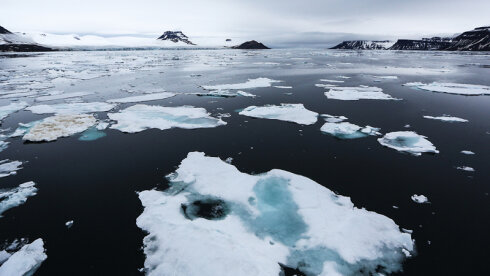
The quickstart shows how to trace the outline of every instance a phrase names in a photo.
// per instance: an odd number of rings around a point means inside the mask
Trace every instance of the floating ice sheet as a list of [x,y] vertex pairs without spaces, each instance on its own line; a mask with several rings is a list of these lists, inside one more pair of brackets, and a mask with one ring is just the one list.
[[326,97],[330,99],[345,100],[359,100],[363,99],[378,100],[400,100],[395,98],[388,94],[382,92],[383,90],[377,87],[361,86],[358,87],[327,87],[328,91],[324,93]]
[[318,113],[309,110],[304,107],[303,104],[282,104],[279,106],[275,105],[257,106],[249,106],[238,113],[242,115],[258,118],[271,119],[293,122],[298,124],[309,125],[316,123],[318,115]]
[[90,127],[96,124],[96,120],[94,116],[89,114],[79,114],[75,115],[69,114],[61,114],[43,119],[30,128],[23,137],[23,140],[35,142],[48,141],[53,141],[61,137],[67,137],[86,130]]
[[427,137],[423,136],[411,131],[399,131],[397,132],[392,132],[388,133],[383,137],[378,139],[378,142],[382,145],[387,147],[392,148],[398,151],[405,152],[418,156],[425,152],[430,153],[440,153],[436,148],[430,141],[426,139]]
[[137,96],[125,97],[126,98],[113,99],[107,100],[107,102],[114,103],[125,103],[142,102],[149,101],[160,100],[172,97],[176,95],[175,93],[166,92],[162,92],[160,93],[156,93]]
[[37,239],[31,243],[23,246],[20,250],[16,252],[5,261],[0,267],[0,276],[4,276],[23,275],[28,276],[33,275],[38,268],[39,268],[43,261],[47,259],[47,256],[45,252],[43,240],[41,239]]
[[340,196],[321,185],[305,177],[277,169],[258,175],[243,174],[233,166],[217,158],[207,157],[202,153],[192,151],[182,162],[177,170],[169,178],[171,187],[166,191],[149,190],[138,193],[145,211],[137,218],[137,226],[149,233],[144,239],[145,265],[148,275],[165,275],[170,271],[177,275],[280,275],[280,264],[299,269],[307,275],[355,275],[362,271],[367,274],[399,272],[406,252],[413,252],[413,242],[409,233],[401,232],[392,219],[379,214],[355,207],[348,197]]
[[25,102],[15,102],[13,103],[8,104],[10,105],[2,106],[0,108],[0,121],[4,119],[9,115],[13,113],[23,109],[27,107],[29,105]]
[[10,161],[6,159],[0,161],[0,178],[16,174],[16,171],[22,169],[21,164],[22,166],[22,162],[18,161]]
[[29,197],[36,195],[37,189],[34,182],[30,181],[22,184],[15,188],[7,189],[0,190],[0,218],[4,212],[12,208],[16,207],[25,203]]
[[204,89],[209,90],[229,90],[248,89],[259,88],[270,87],[274,83],[282,82],[280,81],[267,78],[257,78],[255,79],[247,79],[249,80],[243,83],[230,84],[212,85],[206,85],[202,86]]
[[74,114],[87,113],[102,112],[106,112],[114,108],[117,104],[113,104],[101,102],[92,102],[88,103],[68,103],[64,104],[44,105],[37,105],[26,108],[36,114],[48,114],[52,113],[61,114]]
[[[370,126],[363,127],[347,122],[327,122],[321,127],[321,131],[336,137],[340,139],[352,139],[365,137],[370,135],[373,136],[380,135],[379,128],[370,127]],[[326,120],[331,119],[330,117]]]
[[445,115],[441,116],[422,116],[427,119],[439,120],[445,122],[468,122],[468,120],[462,118],[450,116],[448,115]]
[[170,107],[155,106],[139,104],[125,109],[117,113],[108,113],[109,118],[112,120],[117,121],[117,124],[112,125],[111,128],[119,130],[123,132],[132,133],[139,132],[150,128],[154,128],[162,130],[173,128],[195,129],[196,128],[211,128],[227,124],[220,119],[212,117],[204,108],[198,108],[190,106]]
[[435,82],[427,84],[419,82],[414,82],[410,83],[407,83],[403,85],[428,91],[444,93],[464,95],[470,95],[474,96],[479,95],[490,95],[490,86],[480,85],[467,84],[451,83],[443,83]]

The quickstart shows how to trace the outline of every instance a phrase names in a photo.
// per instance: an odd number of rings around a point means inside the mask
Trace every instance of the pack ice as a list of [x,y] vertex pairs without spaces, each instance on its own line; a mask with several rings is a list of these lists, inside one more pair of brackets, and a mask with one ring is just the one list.
[[401,270],[401,263],[406,256],[403,252],[413,252],[414,245],[410,234],[402,232],[392,219],[379,214],[355,207],[348,197],[338,195],[308,178],[285,171],[276,169],[257,175],[242,173],[237,168],[218,158],[205,156],[202,152],[191,152],[181,163],[176,172],[169,175],[170,188],[165,191],[149,190],[138,193],[145,211],[137,218],[137,225],[149,234],[144,239],[145,267],[149,275],[280,275],[281,269],[279,264],[299,269],[307,275],[344,275],[389,273]]
[[52,113],[61,114],[72,114],[89,113],[102,112],[106,112],[114,108],[117,104],[113,104],[101,102],[92,102],[88,103],[68,103],[49,105],[37,105],[28,107],[27,110],[29,110],[33,113],[38,114],[48,114]]
[[280,106],[276,105],[254,106],[250,106],[246,108],[239,112],[239,114],[251,117],[269,119],[273,119],[297,123],[297,124],[310,125],[316,123],[318,115],[318,113],[309,110],[305,108],[303,104],[281,104]]
[[378,100],[400,100],[395,98],[388,94],[381,92],[383,91],[380,87],[361,86],[358,87],[327,87],[328,91],[324,93],[326,97],[330,99],[345,100],[359,100],[363,99]]
[[49,141],[53,141],[61,137],[67,137],[86,130],[90,127],[96,124],[96,120],[94,116],[90,114],[78,114],[74,115],[70,114],[60,114],[40,120],[27,130],[22,139],[28,141],[36,142]]
[[29,197],[36,195],[37,189],[34,182],[32,181],[21,184],[17,187],[9,189],[0,190],[0,218],[4,212],[12,208],[16,207],[25,203]]
[[117,129],[123,132],[132,133],[139,132],[150,128],[154,128],[162,130],[173,128],[195,129],[196,128],[211,128],[227,124],[220,119],[212,117],[204,108],[199,108],[190,106],[170,107],[157,106],[138,104],[127,108],[117,113],[108,113],[108,117],[113,120],[118,122],[109,128]]
[[397,132],[391,132],[386,134],[381,138],[378,139],[378,142],[382,145],[402,152],[406,152],[416,156],[420,156],[423,152],[434,153],[440,153],[436,148],[430,141],[426,139],[427,137],[418,134],[412,131],[399,131]]
[[0,267],[0,276],[4,276],[23,275],[28,276],[33,275],[38,268],[39,268],[43,261],[47,259],[47,256],[45,252],[43,240],[39,238],[29,244],[24,245],[20,250],[16,252],[7,259]]
[[490,95],[490,86],[469,84],[449,83],[445,83],[435,82],[427,84],[419,82],[410,82],[403,85],[416,88],[423,90],[435,92],[454,94],[475,96],[476,95]]

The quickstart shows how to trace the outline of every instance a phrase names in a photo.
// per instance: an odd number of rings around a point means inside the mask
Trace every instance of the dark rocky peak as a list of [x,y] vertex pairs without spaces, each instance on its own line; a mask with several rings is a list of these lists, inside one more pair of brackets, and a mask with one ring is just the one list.
[[270,49],[270,48],[261,43],[254,40],[250,41],[248,41],[236,46],[231,47],[234,49]]
[[157,39],[160,40],[167,41],[171,41],[175,43],[179,42],[183,42],[190,45],[195,45],[195,44],[191,42],[187,36],[180,31],[166,31]]
[[6,29],[1,26],[0,27],[0,34],[13,34],[8,30]]
[[490,51],[490,29],[489,25],[484,27],[478,27],[473,30],[465,32],[457,36],[453,40],[453,44],[446,50],[469,51]]

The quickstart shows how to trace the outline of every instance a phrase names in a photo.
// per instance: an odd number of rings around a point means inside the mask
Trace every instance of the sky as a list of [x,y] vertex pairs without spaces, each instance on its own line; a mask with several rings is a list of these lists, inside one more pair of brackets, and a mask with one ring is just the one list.
[[0,0],[0,25],[12,31],[27,32],[42,32],[62,34],[97,34],[105,36],[127,34],[157,36],[167,30],[181,30],[190,37],[197,36],[210,36],[237,37],[278,44],[328,44],[347,39],[378,39],[417,38],[433,35],[455,34],[481,26],[490,25],[490,0],[303,0],[139,0],[21,0]]

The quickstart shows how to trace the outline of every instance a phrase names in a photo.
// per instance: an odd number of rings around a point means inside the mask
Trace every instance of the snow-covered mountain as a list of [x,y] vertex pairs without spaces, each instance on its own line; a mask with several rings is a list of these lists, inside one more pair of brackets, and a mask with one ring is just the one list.
[[468,51],[490,51],[490,25],[485,27],[480,27],[470,31],[465,32],[458,36],[453,39],[453,43],[445,50]]
[[54,49],[40,45],[31,39],[27,37],[21,36],[23,35],[17,33],[13,33],[6,29],[0,26],[0,51],[11,51],[18,52],[23,51],[27,52],[40,51],[51,51]]
[[341,43],[331,48],[332,49],[348,49],[369,50],[384,50],[389,48],[395,43],[392,41],[387,40],[383,41],[379,41],[359,40],[354,40],[352,41],[344,41]]
[[195,44],[191,42],[187,36],[181,31],[166,31],[157,39],[159,40],[166,41],[170,41],[176,43],[182,42],[189,45],[195,45]]

